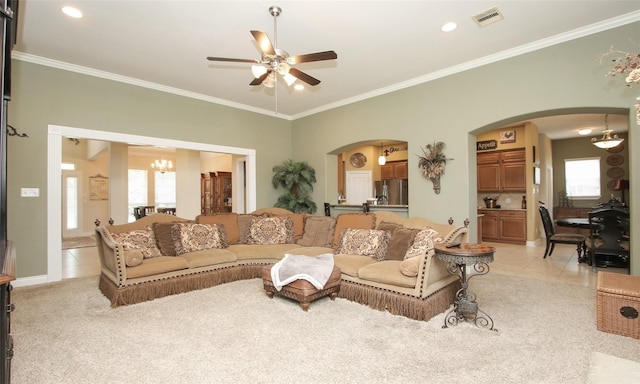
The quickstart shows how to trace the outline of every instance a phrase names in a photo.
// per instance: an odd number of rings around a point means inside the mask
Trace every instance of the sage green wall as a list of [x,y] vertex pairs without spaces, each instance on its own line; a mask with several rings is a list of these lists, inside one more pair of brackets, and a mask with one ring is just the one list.
[[[607,171],[613,167],[607,164],[607,157],[613,154],[596,147],[591,143],[590,136],[570,139],[556,140],[552,142],[553,167],[553,179],[554,189],[553,203],[555,207],[560,205],[559,193],[566,190],[566,181],[564,167],[564,159],[590,158],[599,157],[600,161],[601,198],[593,200],[572,200],[573,206],[578,207],[592,207],[600,203],[609,201],[612,195],[616,198],[621,198],[621,191],[611,191],[607,185],[612,178],[607,176]],[[624,133],[617,133],[620,137],[625,139],[623,150],[617,154],[623,157],[624,163],[619,166],[625,173],[623,179],[629,179],[628,144],[628,135]],[[629,191],[625,191],[625,199],[629,202]]]
[[[96,130],[255,149],[257,166],[257,207],[272,206],[279,194],[270,184],[273,166],[291,157],[291,125],[290,121],[135,86],[20,61],[12,60],[12,100],[9,104],[8,123],[21,132],[28,134],[29,138],[10,137],[8,141],[8,237],[15,241],[17,252],[17,277],[37,276],[47,274],[46,213],[47,181],[47,126],[51,124]],[[22,187],[40,188],[40,198],[21,198],[19,194]]]
[[[335,159],[327,155],[352,143],[370,140],[390,139],[408,142],[409,154],[419,154],[424,144],[441,141],[446,143],[444,154],[453,159],[447,163],[445,175],[441,178],[442,190],[438,196],[433,192],[431,183],[419,174],[416,156],[409,156],[409,193],[411,197],[410,216],[425,216],[441,222],[453,217],[458,225],[468,217],[475,229],[476,190],[475,135],[532,117],[578,112],[627,112],[633,107],[638,91],[625,86],[623,77],[612,78],[603,76],[610,70],[610,63],[599,64],[597,58],[614,44],[616,49],[638,51],[629,39],[637,35],[640,26],[638,22],[564,43],[419,85],[299,119],[293,121],[293,158],[306,160],[317,169],[318,183],[313,195],[316,201],[331,200],[336,193]],[[640,136],[634,134],[637,129],[634,113],[629,116],[630,127],[629,146],[640,147]],[[640,217],[640,193],[631,198],[632,217]],[[636,153],[630,153],[630,162],[636,176],[640,168],[640,156]],[[640,256],[635,256],[632,262],[632,272],[640,275]],[[632,219],[632,236],[640,240],[640,226]],[[640,190],[640,177],[631,177],[631,189]],[[640,255],[640,245],[636,242],[632,244],[633,255]]]

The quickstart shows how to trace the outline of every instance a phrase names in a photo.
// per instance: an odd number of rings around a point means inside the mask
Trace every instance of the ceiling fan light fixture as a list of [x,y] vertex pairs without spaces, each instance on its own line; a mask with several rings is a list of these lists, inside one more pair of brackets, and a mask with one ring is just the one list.
[[292,75],[288,73],[282,76],[284,80],[287,84],[289,86],[293,85],[293,83],[298,79]]
[[277,71],[280,75],[284,76],[288,74],[290,69],[290,65],[285,62],[280,62],[277,66]]
[[265,87],[270,88],[274,88],[275,86],[275,73],[273,72],[271,72],[262,83]]
[[255,77],[253,78],[258,78],[265,74],[267,72],[267,68],[265,66],[261,65],[254,65],[251,67],[252,75]]
[[294,88],[296,91],[301,91],[305,89],[304,85],[298,83],[298,84],[295,85]]

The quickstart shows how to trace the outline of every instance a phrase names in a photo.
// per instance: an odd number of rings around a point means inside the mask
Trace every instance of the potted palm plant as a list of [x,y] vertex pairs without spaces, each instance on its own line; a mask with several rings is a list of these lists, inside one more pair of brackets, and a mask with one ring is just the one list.
[[290,159],[285,161],[281,164],[273,167],[274,174],[272,178],[272,183],[275,188],[281,187],[285,189],[285,193],[279,197],[277,201],[273,206],[283,208],[295,213],[302,212],[315,213],[317,209],[315,202],[311,200],[310,195],[313,190],[313,184],[316,182],[315,169],[309,165],[306,161],[294,161]]

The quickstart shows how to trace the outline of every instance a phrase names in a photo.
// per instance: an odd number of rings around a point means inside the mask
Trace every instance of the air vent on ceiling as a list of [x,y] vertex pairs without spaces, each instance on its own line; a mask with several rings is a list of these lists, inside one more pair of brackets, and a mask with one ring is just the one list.
[[477,26],[483,27],[496,22],[504,19],[503,15],[497,7],[492,8],[487,10],[479,13],[471,17],[479,25]]

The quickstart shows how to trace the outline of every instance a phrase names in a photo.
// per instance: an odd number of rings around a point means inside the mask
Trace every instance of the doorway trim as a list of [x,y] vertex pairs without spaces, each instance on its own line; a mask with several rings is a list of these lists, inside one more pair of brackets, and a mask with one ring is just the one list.
[[[256,208],[256,150],[250,149],[176,140],[111,132],[54,125],[48,125],[47,150],[47,269],[46,282],[62,281],[62,230],[60,225],[62,218],[62,172],[61,168],[62,156],[62,136],[75,138],[144,145],[161,146],[198,151],[224,153],[244,157],[246,164],[246,180],[234,180],[234,184],[245,188],[243,195],[246,196],[246,209],[253,212]],[[32,283],[37,284],[42,282],[35,279]]]

